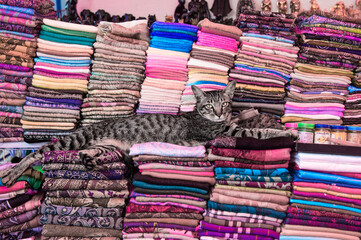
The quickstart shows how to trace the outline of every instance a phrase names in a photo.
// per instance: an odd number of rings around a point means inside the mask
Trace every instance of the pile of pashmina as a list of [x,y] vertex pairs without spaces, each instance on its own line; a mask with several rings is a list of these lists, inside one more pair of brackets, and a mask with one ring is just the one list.
[[57,239],[63,237],[112,237],[111,240],[121,239],[122,234],[121,230],[123,226],[123,212],[125,203],[125,199],[129,196],[128,183],[128,170],[121,152],[117,150],[104,153],[92,160],[95,167],[91,170],[87,169],[79,155],[79,151],[55,151],[45,152],[42,159],[45,178],[42,188],[46,193],[46,197],[44,202],[39,209],[41,215],[40,222],[44,225],[42,233],[43,239]]
[[295,32],[301,35],[300,50],[298,58],[298,62],[295,67],[295,73],[291,74],[292,80],[288,89],[288,97],[285,108],[285,114],[281,121],[286,122],[303,122],[327,124],[342,124],[342,117],[345,117],[345,124],[349,124],[346,119],[350,118],[350,123],[354,117],[352,109],[344,114],[345,109],[344,102],[347,100],[348,88],[354,75],[352,71],[356,69],[361,58],[361,35],[360,24],[354,22],[354,19],[335,17],[325,13],[317,15],[305,12],[299,15],[296,21]]
[[[297,55],[299,48],[294,46],[295,41],[284,37],[283,31],[287,36],[294,37],[295,35],[291,26],[293,19],[292,15],[276,14],[270,14],[270,16],[260,16],[254,12],[250,12],[240,14],[237,25],[243,32],[241,39],[241,46],[238,52],[234,68],[230,71],[229,80],[238,82],[237,84],[232,106],[234,110],[242,110],[251,108],[255,108],[262,112],[272,113],[279,116],[283,116],[284,110],[285,85],[290,81],[293,69],[297,61]],[[267,26],[278,31],[263,32]]]
[[146,51],[149,46],[149,32],[146,20],[138,20],[122,23],[100,22],[99,31],[94,45],[95,51],[92,69],[92,74],[89,81],[87,97],[84,99],[81,110],[82,116],[82,124],[85,125],[99,122],[105,119],[132,116],[135,112],[135,107],[138,103],[140,96],[140,89],[145,77],[145,73]]
[[[40,222],[40,216],[38,212],[38,207],[40,206],[43,199],[43,193],[38,191],[44,178],[41,172],[41,167],[33,167],[26,170],[16,181],[11,187],[2,186],[0,181],[0,239],[15,240],[31,238],[36,236],[39,237],[42,230]],[[0,171],[6,171],[17,165],[15,164],[8,163],[0,166]]]
[[181,103],[181,111],[186,112],[193,111],[196,101],[191,88],[192,85],[197,86],[204,91],[219,90],[223,89],[228,83],[228,72],[231,67],[233,67],[234,58],[237,53],[239,42],[239,38],[242,34],[241,30],[234,26],[227,26],[222,24],[212,23],[207,18],[198,23],[199,30],[197,34],[198,38],[197,42],[193,44],[190,60],[188,62],[189,73],[188,74],[188,81],[182,96]]
[[82,103],[83,96],[87,91],[88,78],[90,77],[90,72],[91,56],[93,52],[92,46],[96,36],[97,28],[93,26],[85,26],[77,24],[62,22],[48,19],[44,19],[38,42],[37,57],[35,60],[34,73],[31,87],[28,88],[30,94],[26,99],[23,116],[21,120],[24,130],[24,138],[26,142],[44,141],[51,140],[52,136],[57,138],[71,134],[75,129],[80,118],[80,107]]
[[151,36],[150,46],[147,52],[146,73],[146,77],[142,86],[140,102],[137,114],[154,113],[178,114],[181,101],[181,96],[187,81],[188,72],[187,65],[193,42],[197,40],[197,35],[198,27],[190,25],[178,23],[174,23],[154,22],[150,29],[150,38]]
[[281,239],[306,239],[310,238],[315,239],[331,239],[356,240],[361,238],[361,182],[360,149],[356,147],[349,147],[330,145],[313,146],[308,144],[298,144],[298,150],[291,164],[293,169],[292,174],[294,178],[292,196],[290,200],[290,206],[287,212],[287,217],[282,228]]
[[251,33],[259,35],[265,35],[276,36],[296,41],[297,39],[292,30],[292,26],[294,21],[294,16],[290,14],[284,14],[276,12],[266,12],[254,10],[246,10],[241,13],[238,18],[237,25],[244,32]]
[[208,204],[208,208],[201,223],[199,234],[201,239],[208,239],[212,237],[215,239],[251,239],[264,240],[279,239],[280,225],[285,217],[288,206],[291,187],[291,176],[288,170],[289,163],[294,142],[292,138],[288,137],[282,137],[263,139],[262,140],[248,137],[239,138],[237,137],[218,137],[208,143],[209,147],[208,152],[208,159],[215,162],[216,185],[212,191]]
[[196,231],[200,221],[203,217],[202,215],[205,211],[210,189],[215,182],[214,175],[214,169],[210,162],[207,161],[205,146],[187,147],[167,143],[155,142],[149,142],[131,146],[130,153],[135,164],[139,169],[139,173],[134,174],[133,185],[133,190],[130,196],[131,197],[126,209],[123,234],[124,239],[185,239],[193,240],[198,239],[198,235]]
[[[349,93],[346,100],[344,104],[345,106],[345,110],[343,118],[343,124],[348,125],[360,125],[361,123],[361,87],[357,87],[350,85],[348,88]],[[361,73],[357,72],[356,77]]]
[[31,80],[33,73],[34,59],[37,45],[36,40],[39,34],[43,16],[52,17],[56,16],[53,7],[54,3],[49,0],[13,1],[1,0],[0,3],[0,142],[16,142],[23,141],[23,130],[20,122],[23,112],[23,107],[27,93],[27,87],[31,84]]

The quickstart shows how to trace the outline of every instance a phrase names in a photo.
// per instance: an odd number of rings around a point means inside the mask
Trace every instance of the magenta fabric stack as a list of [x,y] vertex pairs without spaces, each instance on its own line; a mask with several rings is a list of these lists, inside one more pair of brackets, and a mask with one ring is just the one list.
[[150,30],[151,41],[150,46],[147,52],[146,73],[146,78],[142,86],[140,102],[137,114],[154,113],[178,114],[183,89],[184,90],[188,74],[187,64],[192,45],[197,38],[196,34],[198,30],[198,27],[190,25],[175,23],[171,23],[155,22],[152,26]]
[[239,41],[238,41],[242,31],[234,27],[234,29],[229,29],[229,25],[225,31],[220,31],[223,25],[219,24],[215,25],[204,20],[199,23],[200,30],[198,32],[198,40],[193,46],[190,59],[188,63],[189,72],[187,84],[182,96],[182,100],[181,111],[186,112],[193,111],[196,101],[196,100],[191,89],[192,84],[200,88],[204,91],[219,90],[224,88],[228,82],[228,70],[233,67],[234,58],[237,53]]

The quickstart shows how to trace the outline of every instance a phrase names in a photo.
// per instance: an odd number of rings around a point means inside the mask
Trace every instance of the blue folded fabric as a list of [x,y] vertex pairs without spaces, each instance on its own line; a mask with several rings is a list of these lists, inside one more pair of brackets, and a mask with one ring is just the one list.
[[170,33],[177,33],[186,34],[188,35],[197,37],[197,32],[189,31],[185,29],[176,29],[165,27],[159,27],[161,28],[156,27],[151,29],[153,30],[149,33],[159,32]]
[[69,104],[61,103],[56,104],[54,103],[42,103],[38,102],[26,101],[25,104],[27,106],[39,107],[50,108],[55,109],[53,108],[62,109],[67,109],[80,110],[80,106],[73,105]]
[[270,177],[266,176],[253,176],[249,175],[229,174],[216,174],[216,179],[219,180],[223,180],[242,181],[247,181],[266,182],[289,182],[293,179],[292,178],[290,175],[286,176],[274,176]]
[[171,50],[176,51],[189,53],[191,51],[193,43],[193,41],[176,39],[165,38],[163,37],[156,36],[152,38],[150,42],[150,47],[162,49],[167,50]]
[[169,23],[157,21],[153,23],[150,29],[151,32],[154,29],[152,28],[157,28],[161,29],[163,28],[168,29],[172,29],[185,30],[191,32],[195,32],[195,34],[198,30],[198,27],[193,25],[178,23]]
[[133,180],[133,186],[147,189],[151,189],[168,190],[181,190],[203,194],[207,194],[208,193],[207,191],[202,189],[189,187],[181,186],[162,185],[151,184],[147,183],[141,181]]
[[294,182],[295,181],[300,181],[309,180],[309,182],[321,182],[329,184],[335,184],[339,186],[345,186],[353,188],[359,188],[361,185],[361,180],[359,179],[332,174],[323,173],[310,171],[300,170],[295,170],[297,171],[293,171]]
[[187,83],[186,86],[198,85],[207,84],[209,84],[221,86],[227,86],[227,84],[214,81],[195,81],[197,82]]
[[292,199],[291,197],[290,202],[293,203],[297,203],[301,204],[314,206],[325,207],[333,209],[339,209],[346,210],[358,213],[361,213],[361,209],[344,206],[343,205],[333,204],[321,202],[307,201],[308,200]]
[[23,37],[30,38],[35,38],[36,36],[37,35],[31,34],[30,34],[19,32],[12,31],[6,30],[0,30],[0,33],[7,34],[11,34]]
[[38,58],[36,58],[35,57],[34,62],[41,62],[46,63],[53,64],[61,66],[65,66],[78,67],[82,67],[82,66],[86,67],[90,66],[90,63],[69,63],[57,61],[48,60],[43,58],[42,59]]
[[198,37],[189,35],[188,34],[178,33],[167,32],[155,31],[150,34],[151,38],[158,36],[167,38],[178,39],[184,39],[192,41],[196,41]]
[[291,40],[280,37],[276,37],[268,35],[257,34],[253,33],[243,33],[243,36],[250,37],[254,37],[266,39],[282,42],[289,43],[293,45],[294,45],[295,42]]
[[235,65],[236,67],[247,68],[245,69],[261,72],[265,72],[274,74],[288,81],[290,80],[290,75],[282,72],[280,71],[270,69],[266,68],[253,67],[245,64],[236,63]]
[[26,8],[18,7],[7,5],[0,4],[0,9],[2,9],[18,12],[27,14],[32,15],[36,14],[35,13],[35,10],[30,8]]
[[23,108],[20,106],[3,105],[0,105],[0,111],[4,112],[17,113],[23,113]]
[[271,169],[261,170],[251,169],[237,168],[217,167],[215,169],[215,173],[218,174],[239,174],[243,175],[260,176],[287,176],[289,175],[289,171],[285,168]]
[[26,99],[27,100],[32,102],[45,103],[65,103],[71,105],[79,106],[83,103],[82,102],[81,100],[73,99],[55,99],[43,98],[39,98],[27,96]]
[[353,86],[350,85],[348,88],[348,89],[350,93],[357,92],[361,92],[361,88],[357,88]]
[[93,62],[90,60],[71,60],[61,59],[49,57],[37,57],[37,59],[40,59],[46,61],[59,63],[63,63],[78,64],[87,64],[89,65]]
[[74,44],[88,46],[92,46],[93,44],[94,43],[84,41],[74,40],[65,40],[60,38],[52,37],[46,35],[40,34],[39,37],[41,39],[54,42],[61,43],[70,44]]
[[283,219],[286,217],[286,213],[284,212],[277,211],[272,209],[256,207],[253,207],[241,205],[236,205],[224,204],[211,201],[208,201],[208,207],[209,209],[213,209],[231,212],[241,213],[245,213],[254,214],[272,217],[274,218]]

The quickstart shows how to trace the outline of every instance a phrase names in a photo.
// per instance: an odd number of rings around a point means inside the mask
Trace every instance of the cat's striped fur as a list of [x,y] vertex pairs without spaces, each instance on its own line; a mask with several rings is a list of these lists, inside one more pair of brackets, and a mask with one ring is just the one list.
[[100,123],[83,127],[79,129],[73,134],[57,141],[44,146],[34,153],[27,156],[16,166],[10,170],[0,172],[3,184],[10,185],[34,162],[41,160],[43,152],[55,150],[81,150],[81,154],[85,165],[92,167],[91,159],[105,151],[114,148],[127,152],[132,145],[137,143],[155,141],[171,143],[188,146],[200,145],[226,132],[231,123],[231,103],[235,86],[235,82],[231,82],[223,91],[217,91],[205,92],[194,86],[192,88],[197,100],[197,111],[183,114],[178,116],[163,114],[136,115],[128,118],[123,118],[104,121]]

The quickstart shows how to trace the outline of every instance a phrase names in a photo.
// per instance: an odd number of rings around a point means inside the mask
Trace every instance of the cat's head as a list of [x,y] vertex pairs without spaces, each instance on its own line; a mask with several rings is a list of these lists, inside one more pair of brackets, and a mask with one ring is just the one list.
[[226,121],[230,121],[232,113],[231,104],[235,89],[236,83],[237,82],[233,81],[222,90],[211,91],[205,92],[196,86],[192,85],[191,87],[197,101],[196,105],[196,109],[201,116],[209,120],[216,122]]

